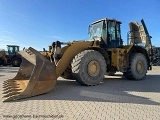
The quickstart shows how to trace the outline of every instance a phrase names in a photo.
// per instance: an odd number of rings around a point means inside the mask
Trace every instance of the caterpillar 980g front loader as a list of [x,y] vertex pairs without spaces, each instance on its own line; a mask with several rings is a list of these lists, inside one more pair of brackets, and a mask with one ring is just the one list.
[[[22,63],[17,74],[13,79],[7,80],[4,83],[4,87],[5,101],[17,100],[18,99],[30,97],[46,93],[52,90],[55,86],[58,77],[62,75],[66,77],[71,76],[78,82],[83,85],[90,86],[100,84],[104,77],[105,73],[114,73],[118,71],[122,72],[125,77],[130,80],[141,80],[146,76],[147,70],[151,70],[152,52],[152,46],[150,38],[151,38],[148,32],[143,20],[141,20],[142,24],[138,24],[137,22],[133,22],[129,23],[130,31],[128,34],[128,45],[123,45],[123,40],[121,39],[121,35],[120,26],[121,22],[114,19],[109,19],[105,18],[97,21],[89,25],[89,30],[90,40],[86,41],[75,41],[68,43],[64,43],[67,45],[61,48],[62,43],[58,41],[52,43],[52,51],[48,52],[51,54],[47,54],[47,58],[39,52],[32,48],[27,49],[20,52],[23,58]],[[48,61],[48,55],[50,56]]]

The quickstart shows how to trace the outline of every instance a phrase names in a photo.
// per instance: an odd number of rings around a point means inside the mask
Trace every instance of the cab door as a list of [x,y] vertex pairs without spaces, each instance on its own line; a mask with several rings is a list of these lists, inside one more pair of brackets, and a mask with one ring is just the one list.
[[116,48],[122,45],[122,42],[120,30],[120,23],[119,23],[115,21],[108,21],[108,25],[107,38],[107,44],[108,48]]

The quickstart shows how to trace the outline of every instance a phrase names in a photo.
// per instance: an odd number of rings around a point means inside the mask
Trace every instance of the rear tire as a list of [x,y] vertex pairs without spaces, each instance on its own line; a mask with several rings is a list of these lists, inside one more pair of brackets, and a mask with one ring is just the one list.
[[89,86],[91,85],[95,85],[100,84],[100,83],[103,79],[106,72],[106,62],[104,58],[99,52],[92,50],[86,50],[76,55],[72,62],[71,67],[72,65],[72,70],[73,76],[76,80],[78,82],[81,84]]
[[139,53],[133,53],[135,54],[131,54],[131,55],[129,63],[129,68],[126,70],[128,71],[123,73],[123,74],[127,79],[132,80],[141,80],[146,76],[147,70],[147,62],[146,58],[143,54]]
[[14,67],[19,67],[21,63],[21,59],[19,58],[13,58],[11,62],[11,65]]

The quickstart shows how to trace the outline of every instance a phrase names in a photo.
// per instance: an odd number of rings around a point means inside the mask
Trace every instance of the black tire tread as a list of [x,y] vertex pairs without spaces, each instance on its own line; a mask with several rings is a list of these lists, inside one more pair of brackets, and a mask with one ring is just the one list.
[[[104,67],[106,67],[106,63],[104,58],[99,52],[92,50],[86,50],[76,55],[73,60],[71,66],[72,66],[72,70],[73,78],[75,78],[77,82],[83,85],[90,85],[88,86],[93,85],[95,85],[100,84],[98,82],[94,84],[87,83],[83,78],[82,80],[82,75],[80,75],[79,70],[80,72],[81,67],[80,69],[81,61],[83,61],[83,59],[87,59],[89,54],[92,52],[93,52],[92,56],[97,56],[98,55],[99,57],[99,54],[102,59],[102,63],[104,63]],[[87,76],[84,77],[87,78]]]
[[[133,74],[133,72],[131,67],[133,66],[131,65],[137,56],[140,56],[138,55],[145,57],[143,54],[139,53],[132,53],[129,61],[129,69],[128,67],[127,72],[124,72],[123,75],[129,80],[138,80],[136,81],[141,80],[142,80],[145,76],[146,74],[143,76],[144,77],[139,79],[136,75],[135,77]],[[147,66],[147,61],[146,64]]]
[[[20,65],[22,60],[20,58],[16,57],[14,58],[13,58],[11,63],[13,67],[19,67]],[[15,60],[18,60],[19,63],[16,65],[15,66],[13,61]]]

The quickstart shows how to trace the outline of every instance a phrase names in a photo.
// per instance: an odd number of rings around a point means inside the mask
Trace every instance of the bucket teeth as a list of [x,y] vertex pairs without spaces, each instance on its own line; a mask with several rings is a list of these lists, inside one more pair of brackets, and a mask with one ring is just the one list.
[[16,86],[13,86],[15,87],[7,87],[2,90],[5,91],[12,89],[18,89],[20,87]]
[[22,92],[12,91],[14,92],[9,92],[7,95],[3,96],[3,98],[8,97],[10,97],[14,95],[18,95]]
[[7,102],[18,99],[18,95],[15,95],[11,96],[7,98],[4,99],[3,102]]
[[16,82],[9,82],[7,83],[3,83],[3,85],[8,85],[13,84],[13,85],[18,83]]
[[3,84],[5,84],[16,83],[16,81],[14,80],[10,80],[8,81],[4,81]]
[[[52,63],[39,52],[34,49],[30,47],[30,48],[24,50],[19,52],[19,53],[22,57],[22,62],[18,72],[16,76],[12,79],[7,80],[3,82],[3,87],[4,91],[3,101],[5,102],[20,99],[34,96],[46,93],[52,90],[55,86],[57,79],[56,70],[56,66],[54,62]],[[47,77],[46,79],[46,75],[47,73]]]
[[12,89],[8,89],[4,90],[5,91],[1,94],[7,94],[13,92],[17,92],[21,90],[22,89],[10,88]]
[[20,87],[9,87],[2,90],[5,91],[17,89],[20,89]]
[[3,87],[4,86],[10,85],[10,83],[3,83]]
[[20,84],[6,84],[8,85],[3,85],[3,88],[13,88],[11,87],[15,88],[20,87],[18,85]]
[[13,95],[16,96],[20,94],[22,92],[18,92],[21,90],[19,86],[19,84],[17,84],[16,80],[6,80],[5,82],[4,80],[3,87],[4,88],[3,91],[5,91],[1,94],[7,94],[2,97],[9,97],[10,100],[12,95],[13,97]]
[[15,88],[19,88],[19,86],[17,85],[5,85],[7,86],[3,86],[3,89]]
[[2,83],[10,83],[13,82],[11,83],[16,82],[16,80],[8,79],[10,80],[6,80]]

